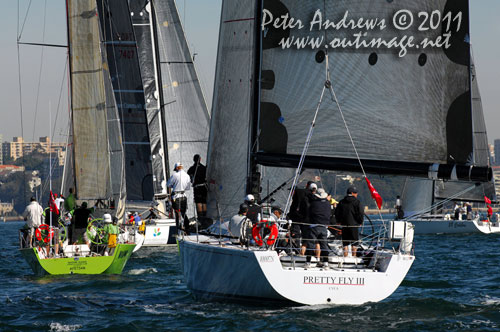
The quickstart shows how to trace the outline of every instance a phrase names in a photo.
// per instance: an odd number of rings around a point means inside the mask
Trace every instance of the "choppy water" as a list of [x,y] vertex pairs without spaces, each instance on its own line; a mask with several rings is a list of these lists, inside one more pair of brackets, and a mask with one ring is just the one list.
[[159,250],[141,250],[133,255],[121,276],[74,276],[34,277],[31,270],[18,251],[17,230],[23,223],[0,223],[2,239],[0,246],[0,331],[255,331],[273,330],[278,331],[434,331],[455,330],[500,331],[500,235],[416,236],[416,261],[403,283],[391,297],[379,303],[352,307],[342,306],[259,307],[232,303],[207,303],[194,300],[184,284],[176,247]]

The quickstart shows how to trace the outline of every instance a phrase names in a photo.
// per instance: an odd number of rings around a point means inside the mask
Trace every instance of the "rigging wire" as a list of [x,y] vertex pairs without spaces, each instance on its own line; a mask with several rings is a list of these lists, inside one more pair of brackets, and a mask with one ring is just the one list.
[[[56,110],[56,114],[54,122],[55,125],[57,123],[59,112],[61,108],[61,99],[62,101],[65,79],[67,76],[67,71],[69,63],[69,53],[66,58],[66,61],[64,65],[63,77],[61,81],[61,85],[60,90],[57,107]],[[52,141],[55,135],[56,126],[54,125],[54,127],[51,134],[51,141]]]
[[[22,81],[21,77],[20,54],[20,50],[19,43],[17,43],[17,53],[18,75],[19,102],[20,110],[21,136],[24,137],[23,112],[22,95]],[[24,205],[27,205],[26,192],[26,171],[24,168],[23,174],[22,196],[24,200]],[[19,31],[20,7],[20,0],[18,0],[17,23],[17,37],[19,42],[21,34]],[[21,146],[22,164],[24,167],[24,162],[23,144],[21,141]],[[23,29],[31,4],[31,0],[26,15],[25,20],[23,24]]]
[[472,190],[477,186],[473,185],[443,200],[433,204],[429,207],[420,210],[416,212],[412,215],[406,217],[402,220],[407,220],[420,217],[421,216],[431,211],[435,208],[439,206],[441,206],[449,202],[455,200],[453,199],[458,198],[464,194]]
[[[39,103],[39,99],[41,83],[43,64],[44,52],[45,48],[43,45],[41,48],[40,64],[37,89],[35,104],[35,109],[33,125],[32,140],[34,143],[35,139],[35,132],[37,121],[37,116]],[[47,0],[45,0],[44,5],[43,25],[42,34],[42,43],[46,42],[45,41],[46,23],[46,16]]]
[[17,28],[17,41],[19,41],[21,40],[21,36],[24,30],[25,25],[27,20],[30,9],[31,8],[32,0],[29,1],[28,7],[25,15],[24,20],[21,27],[19,26],[20,12],[20,0],[18,0],[18,14],[17,21],[18,19]]

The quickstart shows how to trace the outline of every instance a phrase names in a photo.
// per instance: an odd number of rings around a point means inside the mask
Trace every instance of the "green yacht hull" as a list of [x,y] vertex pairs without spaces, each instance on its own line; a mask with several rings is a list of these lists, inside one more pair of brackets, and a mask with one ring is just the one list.
[[20,249],[22,254],[36,275],[54,275],[77,274],[121,274],[125,266],[133,251],[135,244],[118,244],[112,256],[80,257],[39,259],[37,248],[32,248]]

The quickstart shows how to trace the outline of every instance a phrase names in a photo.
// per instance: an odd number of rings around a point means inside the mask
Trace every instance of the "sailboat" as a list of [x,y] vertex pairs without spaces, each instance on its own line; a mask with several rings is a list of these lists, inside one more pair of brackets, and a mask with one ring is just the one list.
[[[148,188],[142,175],[148,172],[143,163],[134,163],[134,160],[149,159],[149,146],[145,116],[142,109],[144,93],[135,86],[134,79],[140,78],[137,58],[125,52],[126,46],[136,42],[130,40],[116,39],[112,41],[113,36],[132,36],[114,28],[128,26],[119,22],[118,17],[109,15],[109,4],[100,0],[76,1],[68,0],[67,5],[67,16],[71,87],[71,122],[67,157],[64,171],[63,190],[65,194],[72,186],[80,202],[85,201],[94,203],[98,208],[95,217],[108,212],[113,214],[119,219],[123,217],[126,198],[138,199],[144,197]],[[71,245],[66,240],[63,244],[61,252],[47,257],[46,246],[57,241],[50,229],[46,232],[40,231],[37,239],[44,244],[31,246],[30,241],[22,235],[20,239],[21,247],[20,251],[36,274],[121,274],[136,244],[119,241],[114,249],[109,254],[86,244]],[[96,218],[88,225],[87,234],[92,242],[99,244],[97,238],[92,239],[94,232],[99,232]],[[131,184],[138,184],[136,191],[128,190]],[[129,15],[123,15],[122,19],[129,20]],[[119,8],[118,2],[112,2]],[[120,79],[126,75],[128,79]],[[121,51],[126,53],[114,53]]]
[[[145,95],[145,102],[152,161],[152,175],[155,204],[142,216],[146,221],[143,246],[174,245],[177,232],[169,204],[166,184],[175,163],[181,162],[187,168],[196,153],[205,158],[208,142],[209,114],[180,20],[175,1],[157,1],[143,0],[141,1],[129,1],[129,9],[137,44],[138,55]],[[195,206],[188,205],[188,217],[194,217]],[[187,192],[189,202],[193,201],[192,192]]]
[[[260,201],[262,187],[278,188],[294,174],[296,180],[301,168],[414,176],[448,179],[455,175],[462,180],[485,182],[491,180],[491,169],[487,167],[469,167],[460,135],[454,135],[469,107],[460,101],[469,95],[469,45],[465,41],[468,34],[468,2],[443,0],[355,2],[351,1],[245,0],[223,2],[208,157],[209,211],[215,219],[223,221],[235,214],[245,194],[252,194]],[[412,253],[413,226],[406,222],[392,221],[382,227],[373,246],[365,243],[360,257],[340,256],[334,242],[328,259],[333,269],[303,265],[292,251],[280,248],[286,230],[280,231],[277,242],[262,246],[254,245],[251,239],[237,245],[231,237],[203,233],[178,237],[185,282],[195,296],[210,298],[248,299],[255,301],[283,301],[298,304],[359,304],[384,300],[396,290],[408,272],[415,258]],[[442,16],[463,17],[461,23],[447,29],[444,23],[433,29],[415,32],[416,38],[434,40],[444,31],[450,30],[450,48],[408,49],[406,55],[387,47],[368,47],[360,49],[344,41],[352,36],[353,30],[342,28],[342,22],[355,25],[361,17],[392,22],[394,13],[410,9],[416,12],[439,10]],[[404,37],[405,32],[379,28],[366,34],[384,40]],[[274,197],[276,204],[288,207],[289,188],[285,185]],[[325,92],[333,102],[321,101]],[[317,22],[312,29],[309,22]],[[336,30],[334,22],[341,22]],[[260,216],[266,221],[266,212]],[[280,228],[286,223],[278,221]]]
[[[455,217],[454,211],[443,212],[443,206],[455,202],[473,204],[480,206],[487,206],[485,200],[496,201],[494,179],[488,182],[474,183],[459,181],[448,181],[412,178],[407,178],[403,192],[403,208],[405,212],[405,219],[415,224],[415,234],[446,234],[469,233],[500,233],[500,224],[498,219],[488,220],[485,216],[481,217],[480,213],[459,214],[459,218]],[[470,156],[470,165],[490,167],[490,155],[478,81],[474,63],[471,62],[471,85],[472,89],[471,118],[473,138],[473,151]]]

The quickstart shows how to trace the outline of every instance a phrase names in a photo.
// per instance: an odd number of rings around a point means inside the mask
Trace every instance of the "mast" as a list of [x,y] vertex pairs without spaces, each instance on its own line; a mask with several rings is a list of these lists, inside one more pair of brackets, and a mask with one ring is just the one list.
[[151,0],[150,4],[151,6],[150,19],[152,23],[151,25],[151,29],[153,40],[154,56],[155,62],[155,66],[157,81],[157,89],[159,97],[159,106],[160,124],[162,141],[163,159],[163,166],[165,181],[167,181],[170,177],[169,161],[167,135],[166,126],[164,125],[166,121],[164,104],[165,102],[163,93],[160,93],[160,89],[163,85],[162,80],[160,66],[157,65],[157,62],[160,61],[160,55],[158,45],[158,38],[157,29],[153,28],[159,25],[156,18],[154,2]]
[[255,0],[255,25],[256,29],[254,45],[255,45],[254,66],[253,84],[254,86],[250,109],[254,111],[249,112],[250,117],[249,122],[250,122],[248,154],[248,159],[247,163],[248,167],[247,184],[246,192],[255,196],[256,201],[260,201],[261,185],[261,174],[258,170],[258,165],[255,159],[252,157],[255,152],[259,150],[258,146],[259,142],[259,125],[260,103],[261,77],[261,64],[260,60],[262,55],[262,33],[260,28],[262,21],[263,0]]
[[[69,8],[69,0],[65,0],[66,10],[66,20],[67,42],[68,66],[68,89],[69,119],[68,138],[67,142],[69,143],[70,137],[72,138],[74,133],[73,126],[73,116],[72,111],[73,107],[72,88],[72,63],[71,58],[72,56],[70,40],[70,35]],[[71,164],[71,168],[74,170],[76,166],[75,163],[75,158],[74,145],[72,140],[71,144],[67,144],[66,151],[66,160],[64,165],[63,178],[66,174],[67,163],[69,151],[71,148],[71,158],[69,161]],[[78,197],[78,191],[76,177],[76,172],[72,172],[72,183],[74,187],[74,193],[75,197]],[[64,185],[64,180],[61,184]],[[63,193],[62,189],[60,193]]]

